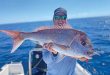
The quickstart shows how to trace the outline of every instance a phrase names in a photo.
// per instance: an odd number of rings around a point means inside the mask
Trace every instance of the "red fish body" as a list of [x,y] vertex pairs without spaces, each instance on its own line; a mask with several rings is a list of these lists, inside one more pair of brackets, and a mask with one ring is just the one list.
[[[68,56],[76,57],[80,58],[81,57],[85,57],[89,59],[90,59],[92,54],[93,54],[93,50],[91,49],[93,49],[92,45],[90,41],[85,33],[74,29],[45,29],[43,30],[39,30],[35,32],[22,32],[12,31],[0,30],[0,32],[4,32],[13,37],[14,41],[14,45],[12,51],[13,52],[21,45],[24,40],[29,39],[34,41],[38,41],[40,44],[41,45],[45,44],[43,43],[49,43],[51,42],[55,45],[53,46],[54,50],[55,50],[60,53]],[[69,47],[66,49],[64,49],[59,46]]]

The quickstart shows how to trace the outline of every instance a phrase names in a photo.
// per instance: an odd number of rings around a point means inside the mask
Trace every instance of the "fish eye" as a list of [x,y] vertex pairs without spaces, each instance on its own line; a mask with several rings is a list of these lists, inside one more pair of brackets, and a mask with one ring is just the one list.
[[86,44],[86,42],[82,41],[81,43],[84,47]]

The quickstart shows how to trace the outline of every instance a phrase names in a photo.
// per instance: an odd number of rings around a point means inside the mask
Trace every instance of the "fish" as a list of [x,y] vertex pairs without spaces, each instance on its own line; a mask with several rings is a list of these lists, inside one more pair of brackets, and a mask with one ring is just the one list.
[[0,32],[1,32],[5,33],[13,38],[13,47],[11,51],[12,54],[24,41],[28,39],[29,40],[36,41],[42,46],[46,43],[52,43],[53,45],[54,46],[52,48],[56,51],[67,56],[76,57],[76,58],[80,58],[84,57],[88,59],[92,59],[92,57],[94,53],[93,46],[88,36],[84,32],[74,29],[70,28],[72,29],[57,29],[53,28],[55,29],[50,28],[52,29],[47,29],[39,30],[32,32],[22,32],[18,31],[6,30],[0,30]]

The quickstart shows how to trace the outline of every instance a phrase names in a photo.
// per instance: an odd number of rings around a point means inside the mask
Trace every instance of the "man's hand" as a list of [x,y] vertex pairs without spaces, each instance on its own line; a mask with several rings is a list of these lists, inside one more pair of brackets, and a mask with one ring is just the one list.
[[[72,57],[73,58],[80,60],[80,61],[86,61],[89,60],[86,58],[85,57],[79,58],[78,57]],[[71,56],[70,56],[71,57]]]
[[57,52],[56,51],[52,49],[53,43],[45,43],[43,46],[44,49],[46,49],[54,54],[55,54],[59,53]]
[[81,61],[88,61],[88,59],[84,57],[78,59]]

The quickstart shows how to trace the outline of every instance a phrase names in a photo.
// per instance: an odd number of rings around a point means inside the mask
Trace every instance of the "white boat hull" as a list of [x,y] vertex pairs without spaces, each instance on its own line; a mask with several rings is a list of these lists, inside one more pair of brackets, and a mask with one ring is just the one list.
[[21,62],[17,63],[14,63],[6,64],[1,68],[0,75],[25,75],[24,72],[24,70]]

